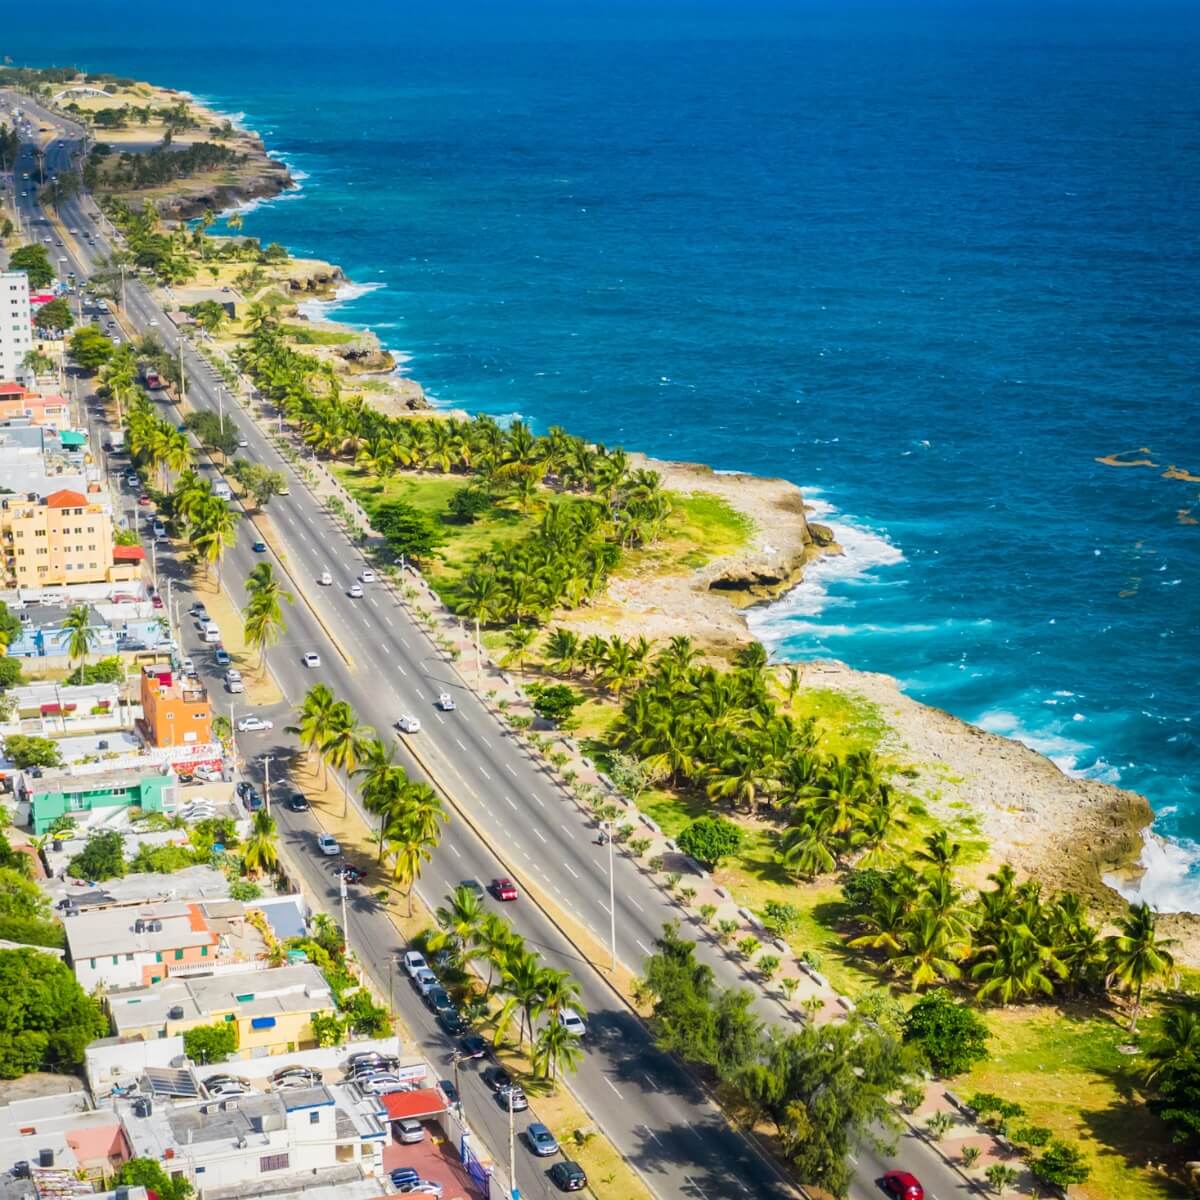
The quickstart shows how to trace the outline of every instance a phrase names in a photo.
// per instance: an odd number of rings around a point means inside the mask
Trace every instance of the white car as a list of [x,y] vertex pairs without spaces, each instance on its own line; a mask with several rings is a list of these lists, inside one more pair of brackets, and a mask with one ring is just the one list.
[[307,668],[315,668],[321,665],[320,655],[316,652],[308,652],[303,655],[302,661]]
[[371,569],[367,568],[362,570],[359,576],[359,579],[363,584],[376,582],[377,578],[376,573]]
[[408,734],[414,734],[419,732],[421,728],[421,723],[416,717],[409,714],[403,714],[396,722],[396,727],[402,732]]
[[195,665],[193,659],[189,657],[185,657],[182,661],[181,668],[184,674],[190,676],[195,675]]
[[339,844],[335,838],[331,835],[324,833],[319,835],[317,841],[318,847],[323,854],[330,857],[339,856],[341,852]]
[[269,720],[264,719],[256,716],[251,716],[240,719],[237,723],[238,732],[249,732],[268,731],[273,729],[273,723]]
[[454,711],[456,707],[453,697],[448,692],[443,692],[439,694],[436,703],[436,707],[443,711]]
[[586,1023],[576,1012],[569,1010],[560,1010],[557,1018],[560,1026],[582,1039],[586,1036],[587,1030]]
[[427,961],[421,953],[416,951],[406,951],[403,955],[402,960],[404,968],[410,976],[415,976],[418,971],[428,969]]
[[318,579],[318,583],[323,586],[331,586],[333,582],[333,578],[331,572],[325,571],[321,573]]
[[440,987],[440,982],[432,970],[425,966],[410,973],[413,984],[422,996],[427,995],[433,988]]
[[349,597],[355,599],[362,598],[365,593],[361,584],[355,581],[348,590]]
[[220,782],[222,779],[222,774],[219,769],[206,765],[201,765],[196,767],[193,773],[196,778],[206,782]]

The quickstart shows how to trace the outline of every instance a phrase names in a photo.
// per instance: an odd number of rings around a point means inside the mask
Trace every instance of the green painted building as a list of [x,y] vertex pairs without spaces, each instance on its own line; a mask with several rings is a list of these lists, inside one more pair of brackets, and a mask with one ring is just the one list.
[[30,804],[29,822],[37,836],[46,833],[55,819],[63,815],[80,816],[97,810],[134,807],[150,812],[163,812],[165,807],[174,808],[175,777],[155,769],[128,769],[75,775],[64,771],[43,771],[40,778],[27,771],[21,777],[18,794]]

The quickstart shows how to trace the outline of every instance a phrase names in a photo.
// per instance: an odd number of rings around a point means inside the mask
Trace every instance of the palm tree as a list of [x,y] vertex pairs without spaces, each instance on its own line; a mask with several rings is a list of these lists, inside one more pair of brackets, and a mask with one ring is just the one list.
[[516,625],[507,631],[505,639],[508,651],[501,660],[501,665],[506,667],[514,663],[519,669],[523,664],[525,658],[537,635],[536,627],[522,625]]
[[930,864],[935,873],[945,876],[949,875],[960,862],[964,851],[960,843],[951,841],[948,832],[943,828],[925,838],[924,849],[916,851],[915,859]]
[[380,817],[379,838],[379,861],[382,861],[387,825],[401,821],[403,816],[403,793],[409,782],[405,770],[395,764],[397,750],[395,744],[374,736],[369,739],[363,748],[359,765],[353,773],[362,780],[360,790],[365,810]]
[[63,630],[68,636],[67,649],[69,660],[73,666],[77,663],[85,664],[97,636],[96,630],[92,627],[88,607],[84,605],[78,605],[71,609],[63,623]]
[[294,596],[282,588],[275,574],[273,565],[267,561],[257,563],[247,578],[246,591],[252,602],[271,611],[277,619],[282,617],[281,602],[294,603]]
[[464,580],[461,586],[459,596],[459,606],[466,615],[472,618],[474,625],[477,673],[481,666],[480,625],[495,619],[500,607],[501,599],[494,575],[483,571],[472,571]]
[[904,933],[902,949],[892,960],[892,968],[899,974],[907,976],[914,991],[940,981],[959,979],[962,973],[959,965],[966,948],[934,911],[923,909],[914,913],[911,923]]
[[623,691],[637,676],[638,667],[633,647],[627,642],[615,636],[610,640],[605,653],[602,677],[607,686],[618,699]]
[[470,887],[460,886],[448,897],[448,903],[435,911],[435,918],[439,928],[428,935],[428,948],[433,952],[447,947],[463,962],[473,957],[478,948],[478,936],[487,911],[478,893]]
[[580,640],[576,632],[557,626],[547,637],[543,650],[544,656],[551,669],[563,674],[571,674],[577,665],[580,646]]
[[526,1025],[532,1033],[533,1014],[539,999],[542,972],[537,955],[529,952],[521,952],[511,957],[504,966],[500,989],[506,998],[496,1018],[496,1037],[497,1043],[511,1024],[512,1018],[519,1012],[521,1017],[519,1031],[519,1044],[524,1045]]
[[488,976],[485,986],[485,996],[491,993],[494,971],[502,966],[512,954],[524,949],[524,941],[504,918],[490,911],[485,914],[475,936],[474,944],[488,964]]
[[[333,731],[338,702],[332,690],[322,683],[309,688],[299,710],[299,720],[296,726],[288,727],[286,731],[298,737],[306,752],[319,752]],[[322,757],[325,767],[327,780],[328,763]]]
[[1174,959],[1168,948],[1176,944],[1175,939],[1159,938],[1156,933],[1157,916],[1146,902],[1131,905],[1127,915],[1117,923],[1121,932],[1106,939],[1108,954],[1108,980],[1123,990],[1133,990],[1134,998],[1129,1033],[1136,1033],[1144,987],[1168,975],[1174,967]]
[[533,1012],[534,1016],[547,1016],[556,1022],[560,1013],[568,1010],[583,1016],[584,1012],[580,998],[580,986],[568,972],[544,966],[540,972],[538,986],[538,997]]
[[781,837],[775,860],[794,876],[809,879],[833,871],[836,865],[836,858],[830,847],[830,833],[812,819],[806,819],[789,827]]
[[1066,978],[1067,970],[1049,947],[1041,943],[1029,926],[1022,923],[1006,930],[996,943],[983,949],[980,959],[971,970],[971,979],[984,980],[977,993],[979,1000],[995,999],[1004,1006],[1039,993],[1053,997],[1055,979]]
[[412,891],[420,875],[423,864],[430,861],[438,840],[436,828],[432,836],[427,836],[411,821],[400,821],[398,827],[390,825],[386,833],[388,849],[394,859],[393,878],[405,888],[408,916],[412,917]]
[[1145,1073],[1146,1082],[1153,1082],[1163,1070],[1185,1056],[1200,1057],[1200,1017],[1193,1008],[1171,1007],[1164,1015],[1160,1038],[1145,1052],[1148,1062]]
[[277,827],[274,818],[263,809],[255,814],[251,834],[243,848],[243,862],[247,870],[254,874],[272,871],[278,863],[277,838]]
[[221,584],[221,565],[225,552],[236,543],[238,512],[228,507],[224,501],[214,495],[202,504],[197,515],[191,539],[192,546],[201,560],[210,565],[216,563],[217,573],[215,590],[219,591]]
[[343,817],[348,811],[349,779],[368,742],[369,731],[359,723],[352,707],[345,701],[337,701],[329,717],[329,733],[319,749],[328,767],[343,770]]
[[538,1032],[533,1047],[532,1059],[535,1072],[550,1080],[556,1079],[560,1069],[572,1072],[576,1070],[582,1058],[581,1040],[576,1032],[553,1020],[544,1025]]

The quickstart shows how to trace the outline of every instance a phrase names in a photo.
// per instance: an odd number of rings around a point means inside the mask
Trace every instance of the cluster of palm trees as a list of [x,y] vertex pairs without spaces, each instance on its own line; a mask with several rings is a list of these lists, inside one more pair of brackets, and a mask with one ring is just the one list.
[[165,498],[165,507],[178,533],[187,540],[193,554],[208,567],[216,565],[216,590],[220,589],[222,564],[225,553],[236,544],[239,512],[213,493],[209,482],[189,468],[177,478],[173,492]]
[[[162,229],[157,211],[151,201],[146,200],[138,211],[115,197],[105,197],[100,203],[107,216],[124,234],[129,258],[134,265],[152,270],[164,284],[184,283],[195,275],[195,266],[190,250],[190,233],[184,224],[169,233]],[[84,175],[87,184],[92,163],[90,159]]]
[[286,629],[283,613],[283,603],[294,603],[293,595],[281,587],[270,562],[257,563],[249,574],[246,584],[247,602],[243,610],[244,639],[248,646],[259,651],[259,672],[265,668],[266,650],[281,638]]
[[[158,415],[144,393],[138,387],[130,398],[125,417],[127,448],[134,463],[158,472],[160,491],[168,492],[170,475],[182,473],[192,462],[192,451],[186,433]],[[114,365],[111,360],[104,373],[105,382],[109,384]],[[123,383],[126,374],[125,359],[116,368]]]
[[487,907],[476,890],[460,885],[436,911],[437,929],[428,936],[427,947],[432,952],[448,950],[462,967],[474,962],[487,966],[484,1003],[495,993],[502,1001],[492,1020],[496,1045],[502,1040],[518,1017],[518,1041],[523,1047],[528,1037],[535,1072],[553,1081],[561,1070],[575,1070],[582,1055],[579,1036],[559,1021],[559,1014],[570,1011],[584,1017],[578,982],[567,972],[544,965],[505,918]]
[[268,874],[274,871],[278,865],[277,826],[274,817],[264,809],[257,812],[254,816],[250,833],[242,849],[242,859],[245,870],[252,875]]
[[870,952],[915,990],[937,983],[959,982],[973,986],[977,999],[1005,1004],[1060,995],[1071,997],[1112,988],[1132,993],[1131,1028],[1135,1030],[1145,988],[1169,975],[1173,966],[1170,940],[1157,935],[1155,913],[1145,904],[1132,905],[1118,923],[1118,932],[1105,938],[1090,921],[1082,899],[1073,892],[1059,892],[1046,900],[1036,880],[1017,884],[1013,868],[1006,864],[988,877],[991,886],[970,897],[954,883],[953,874],[963,850],[944,830],[929,836],[913,861],[885,871],[867,868],[852,873],[843,889],[858,929],[848,945]]
[[381,739],[373,729],[360,723],[350,703],[338,699],[326,684],[318,684],[309,689],[298,712],[297,726],[290,728],[309,754],[316,755],[323,765],[327,782],[330,767],[343,771],[344,814],[348,805],[350,777],[359,778],[363,806],[380,821],[377,836],[380,862],[386,852],[393,859],[393,879],[405,889],[410,916],[412,908],[412,890],[440,840],[442,824],[449,821],[440,797],[427,783],[411,780],[396,760],[396,745]]
[[124,424],[123,411],[139,399],[145,400],[145,396],[139,384],[139,369],[137,356],[133,347],[126,342],[112,350],[100,374],[98,391],[114,400],[117,405],[118,424]]

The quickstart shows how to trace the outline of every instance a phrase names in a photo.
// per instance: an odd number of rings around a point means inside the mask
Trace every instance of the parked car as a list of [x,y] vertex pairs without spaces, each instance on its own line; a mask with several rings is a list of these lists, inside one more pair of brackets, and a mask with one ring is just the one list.
[[453,1082],[443,1079],[439,1079],[437,1086],[443,1095],[447,1104],[452,1105],[458,1104],[460,1099],[458,1091]]
[[184,657],[181,663],[181,669],[185,675],[190,676],[195,675],[196,671],[195,665],[193,659],[189,657]]
[[514,901],[518,899],[518,891],[515,884],[509,878],[498,878],[491,881],[490,890],[493,896],[499,901]]
[[411,979],[414,986],[424,998],[432,989],[440,986],[437,976],[426,966],[411,973]]
[[488,1045],[486,1040],[478,1034],[469,1034],[460,1039],[459,1048],[463,1058],[474,1060],[483,1059],[488,1053]]
[[420,732],[421,726],[420,722],[416,717],[409,714],[402,714],[396,723],[396,727],[402,732],[408,734],[414,734]]
[[893,1170],[884,1173],[880,1184],[886,1193],[898,1200],[924,1200],[924,1189],[915,1176],[909,1172]]
[[505,1111],[517,1112],[526,1111],[529,1107],[528,1099],[522,1088],[515,1084],[510,1087],[498,1090],[496,1094],[497,1103]]
[[208,616],[205,603],[201,601],[195,601],[189,610],[189,614],[198,621],[206,621]]
[[392,1121],[392,1133],[396,1141],[402,1144],[416,1144],[425,1140],[426,1132],[424,1127],[420,1121],[409,1118],[405,1118]]
[[272,1074],[271,1081],[277,1088],[314,1086],[322,1081],[322,1073],[318,1070],[300,1065],[293,1065],[279,1070]]
[[558,1153],[559,1146],[555,1137],[548,1127],[540,1122],[533,1122],[525,1129],[525,1136],[532,1151],[538,1157],[549,1157]]
[[468,1031],[469,1025],[461,1013],[455,1007],[438,1011],[437,1020],[439,1025],[445,1033],[453,1037],[460,1036]]
[[269,720],[254,715],[238,719],[237,726],[238,732],[249,732],[268,731],[273,729],[273,723]]
[[308,799],[300,792],[292,792],[287,801],[287,808],[293,812],[302,812],[307,811],[311,808]]
[[578,1163],[571,1160],[564,1160],[554,1164],[548,1173],[551,1180],[560,1190],[566,1192],[581,1191],[587,1187],[587,1178],[585,1173]]
[[503,1066],[494,1066],[485,1069],[481,1074],[482,1081],[492,1090],[496,1091],[513,1086],[514,1082],[508,1071]]
[[441,985],[429,989],[424,994],[424,999],[427,1006],[436,1014],[454,1008],[453,1000]]
[[417,951],[410,950],[403,953],[401,961],[404,968],[411,977],[415,976],[417,972],[424,969],[428,969],[428,965],[424,955]]
[[587,1029],[585,1021],[574,1011],[563,1009],[558,1012],[557,1020],[560,1025],[569,1032],[574,1034],[580,1038],[586,1037]]
[[436,703],[436,707],[443,711],[454,711],[456,707],[453,697],[448,692],[443,692],[439,694]]
[[412,1081],[402,1081],[396,1076],[389,1073],[380,1073],[363,1078],[354,1080],[363,1093],[371,1095],[383,1095],[394,1092],[412,1090]]
[[160,520],[157,519],[153,521],[152,528],[153,535],[156,540],[160,540],[166,538],[166,525]]
[[339,844],[331,834],[323,833],[317,837],[317,845],[322,854],[329,856],[337,856],[341,853]]
[[352,1073],[358,1070],[370,1067],[378,1069],[386,1062],[385,1056],[377,1052],[371,1051],[355,1052],[348,1057],[346,1068],[347,1073]]
[[250,1094],[253,1090],[247,1082],[231,1077],[225,1076],[223,1077],[214,1077],[204,1080],[204,1084],[210,1095],[216,1097],[226,1097]]
[[228,666],[232,660],[228,652],[221,646],[217,646],[214,652],[214,660],[217,666]]
[[207,782],[220,782],[222,779],[222,773],[220,769],[203,764],[195,768],[194,774],[197,779]]

